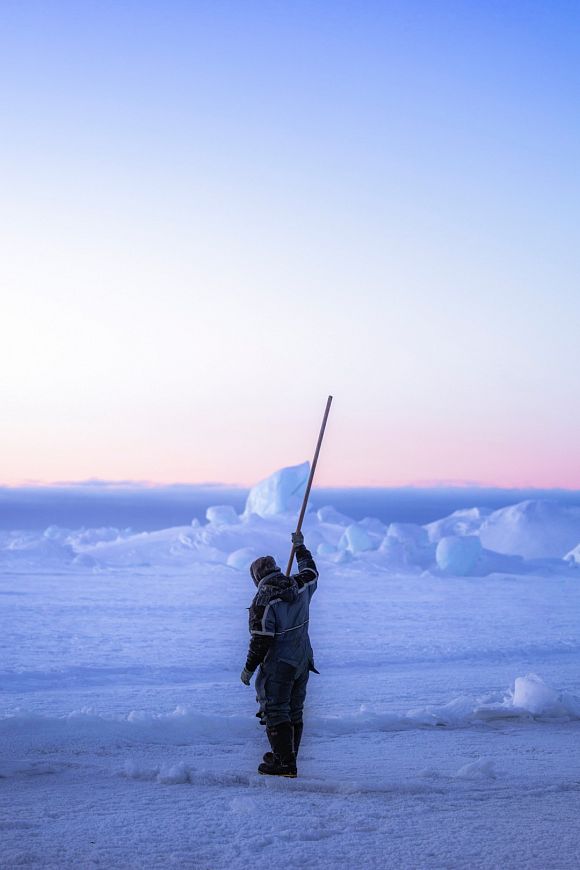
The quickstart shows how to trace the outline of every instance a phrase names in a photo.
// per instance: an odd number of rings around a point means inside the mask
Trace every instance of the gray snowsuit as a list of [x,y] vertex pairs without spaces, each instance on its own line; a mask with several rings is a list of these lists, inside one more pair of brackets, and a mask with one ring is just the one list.
[[258,590],[249,610],[250,646],[245,668],[252,672],[259,666],[255,686],[262,719],[271,728],[284,722],[301,723],[309,671],[316,671],[308,630],[310,600],[317,586],[318,572],[310,552],[303,544],[295,549],[299,572],[286,578],[271,557],[263,557],[252,564],[251,573]]

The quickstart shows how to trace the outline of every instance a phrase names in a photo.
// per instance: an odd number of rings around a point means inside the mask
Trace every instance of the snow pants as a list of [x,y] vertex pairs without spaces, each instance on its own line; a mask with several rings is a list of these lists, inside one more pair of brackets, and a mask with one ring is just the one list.
[[256,676],[255,685],[257,699],[260,709],[259,714],[263,722],[268,727],[273,727],[284,722],[298,723],[302,721],[306,690],[309,677],[309,664],[300,670],[290,663],[283,661],[278,661],[265,667],[261,665]]

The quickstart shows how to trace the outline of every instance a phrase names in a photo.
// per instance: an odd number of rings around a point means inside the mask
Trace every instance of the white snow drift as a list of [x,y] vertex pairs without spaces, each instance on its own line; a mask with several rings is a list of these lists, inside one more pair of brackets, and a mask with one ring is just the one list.
[[[373,710],[364,705],[357,710],[338,716],[309,715],[308,726],[310,733],[324,737],[363,732],[377,732],[439,727],[466,728],[475,724],[503,720],[580,721],[580,698],[566,691],[558,691],[549,686],[536,674],[515,678],[514,686],[502,695],[482,697],[460,696],[443,705],[433,705],[402,711],[387,711]],[[62,716],[49,716],[20,712],[0,715],[0,737],[8,741],[12,735],[39,735],[54,741],[91,737],[95,739],[122,739],[145,744],[195,742],[200,741],[221,743],[230,738],[251,739],[256,727],[251,717],[204,713],[181,705],[166,714],[137,711],[121,714],[100,715],[93,710],[81,709]],[[0,776],[7,773],[0,768]]]

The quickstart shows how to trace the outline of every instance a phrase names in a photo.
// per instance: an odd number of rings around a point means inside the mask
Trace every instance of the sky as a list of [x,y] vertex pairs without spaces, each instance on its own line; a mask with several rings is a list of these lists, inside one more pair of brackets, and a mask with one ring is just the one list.
[[580,6],[575,2],[393,2],[129,0],[4,0],[0,5],[1,158],[0,485],[94,479],[251,485],[275,469],[311,458],[327,394],[335,397],[316,480],[323,486],[390,486],[452,482],[507,487],[580,487],[578,372],[580,175],[579,165]]

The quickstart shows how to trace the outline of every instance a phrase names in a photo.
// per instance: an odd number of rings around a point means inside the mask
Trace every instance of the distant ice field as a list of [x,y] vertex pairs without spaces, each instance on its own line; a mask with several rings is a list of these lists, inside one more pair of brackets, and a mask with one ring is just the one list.
[[[104,526],[129,527],[136,531],[148,531],[189,524],[193,518],[203,521],[207,508],[218,503],[230,504],[240,513],[243,509],[250,490],[221,484],[209,485],[141,486],[131,484],[92,483],[57,486],[0,487],[0,529],[42,530],[48,526],[55,525],[71,528]],[[531,499],[555,499],[564,504],[580,506],[580,491],[531,489],[525,490],[473,487],[324,488],[314,486],[311,496],[311,504],[315,509],[331,504],[341,512],[357,520],[374,516],[384,523],[405,522],[422,524],[432,522],[457,510],[478,505],[494,509]]]

